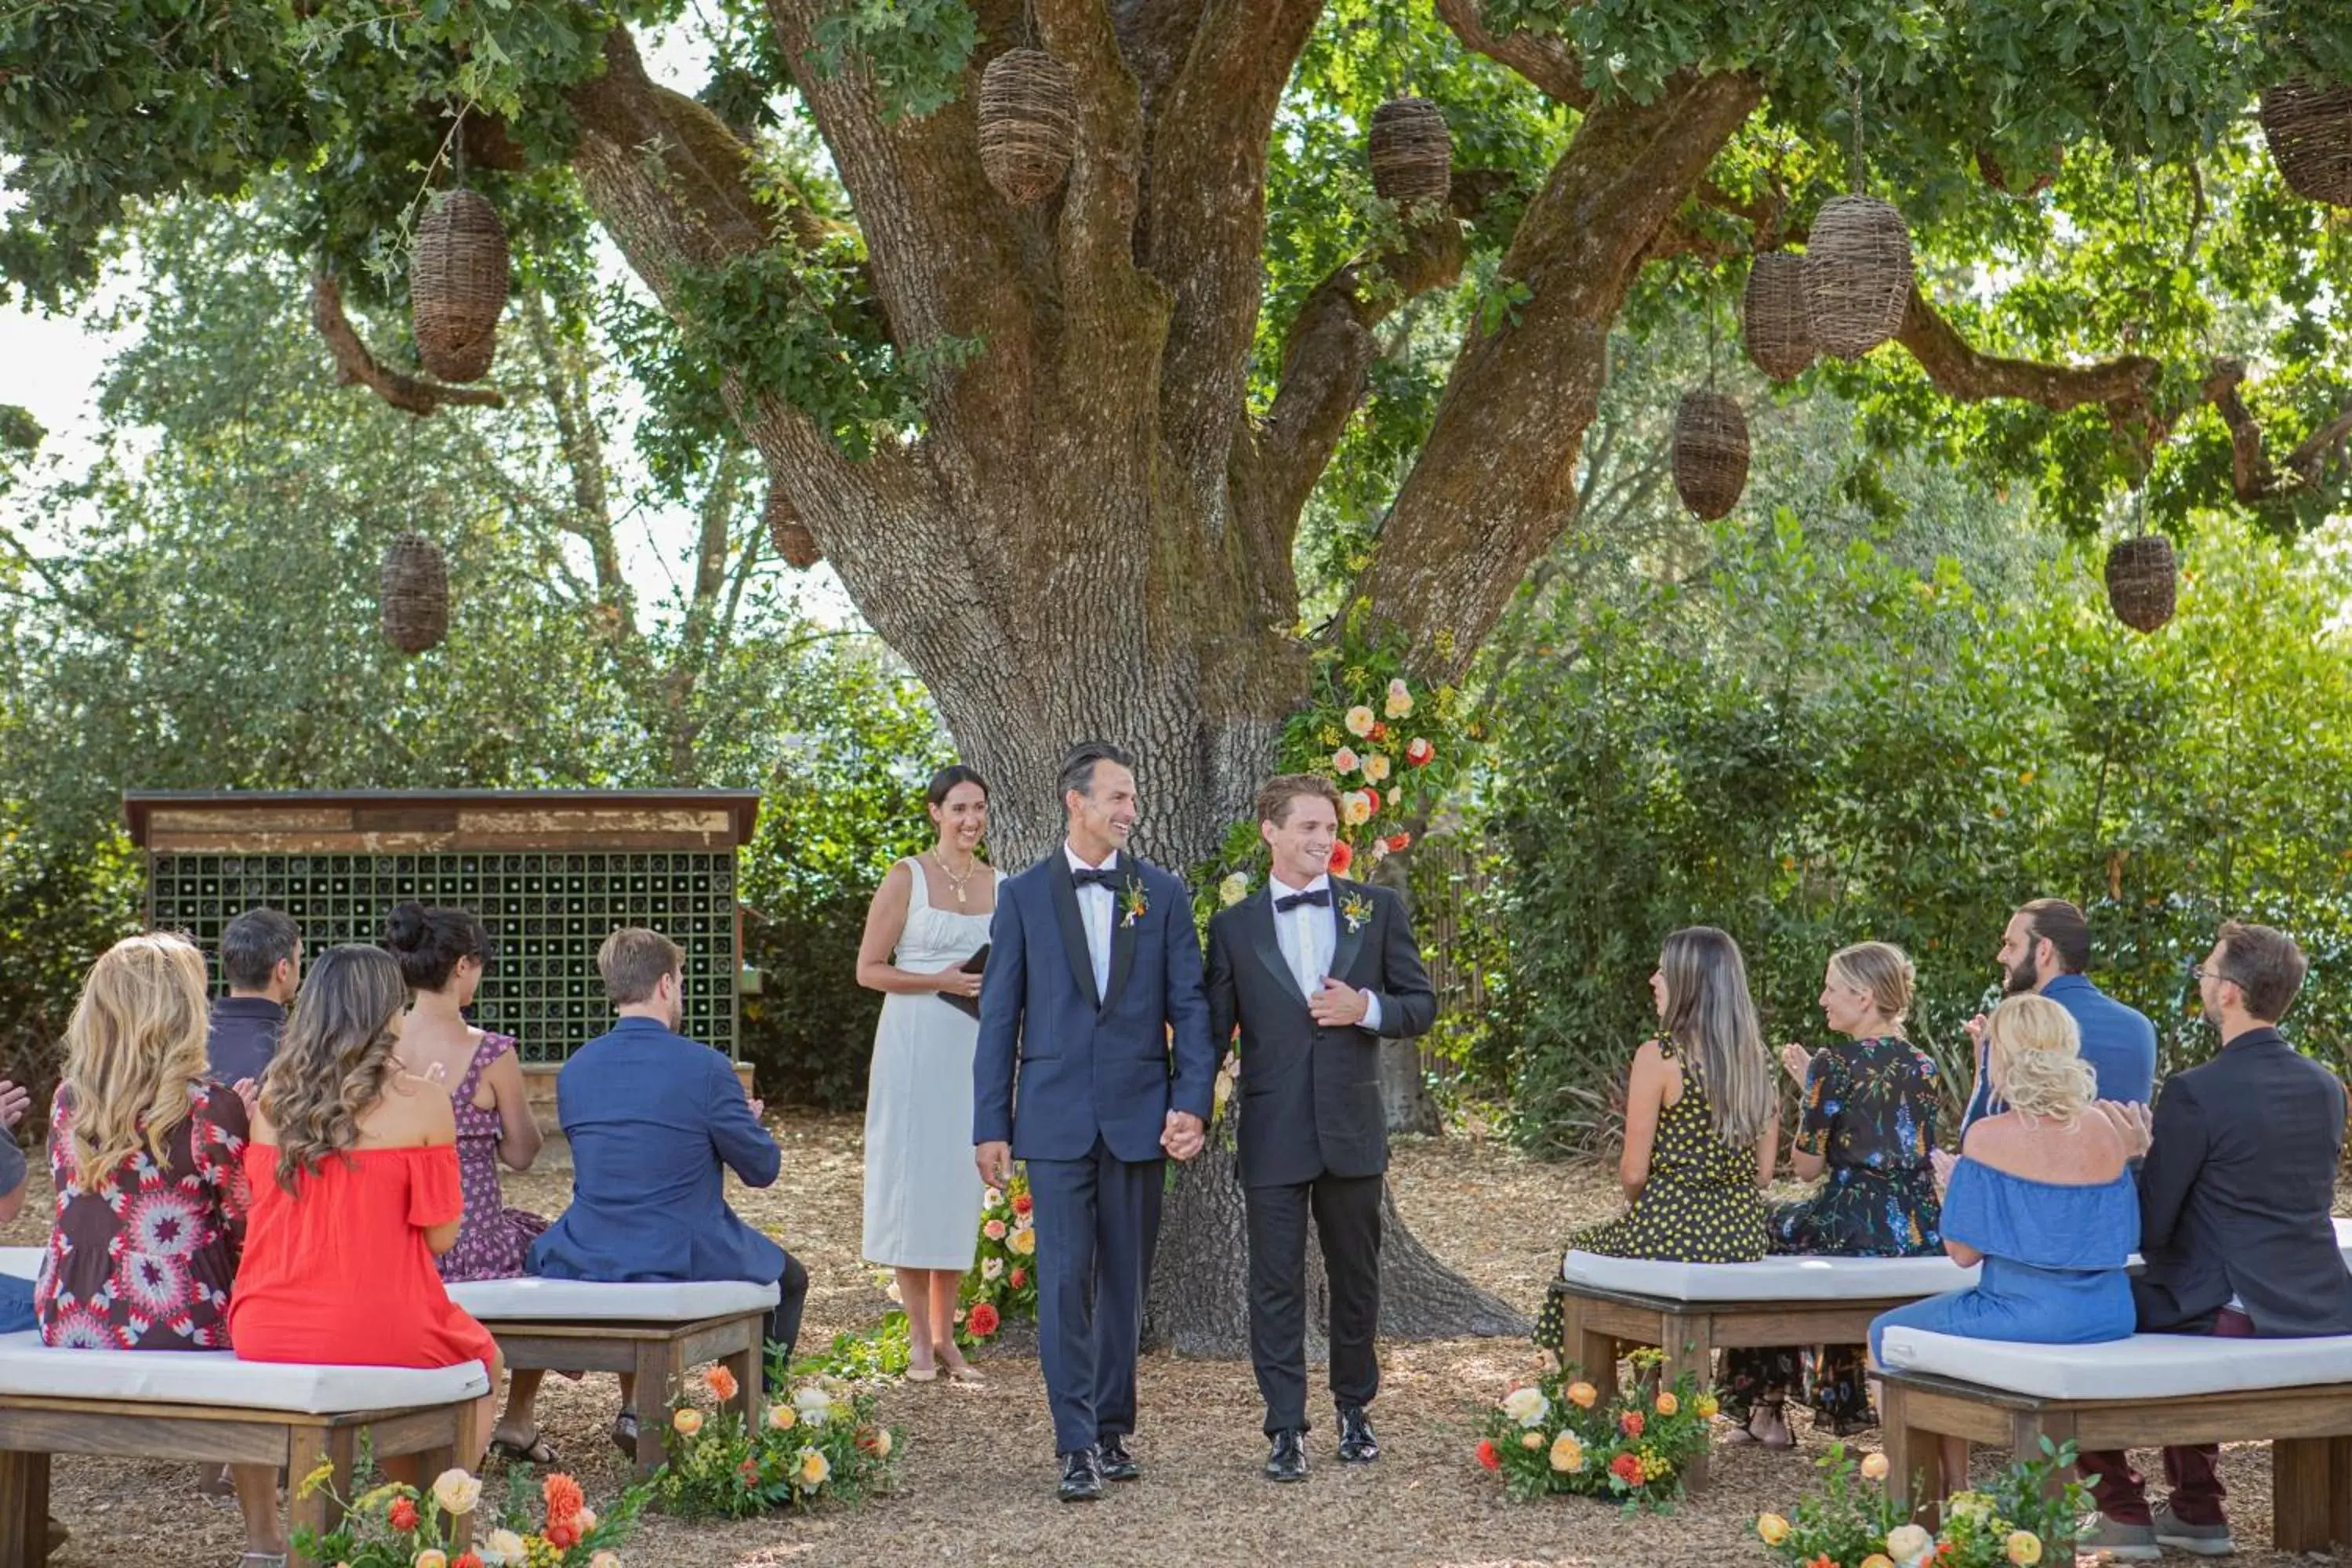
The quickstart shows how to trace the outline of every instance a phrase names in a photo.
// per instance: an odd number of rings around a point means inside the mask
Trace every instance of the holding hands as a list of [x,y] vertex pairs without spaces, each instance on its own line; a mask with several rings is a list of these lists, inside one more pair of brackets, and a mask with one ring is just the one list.
[[1189,1161],[1200,1152],[1205,1143],[1205,1126],[1200,1118],[1185,1111],[1172,1110],[1168,1112],[1160,1145],[1170,1156],[1181,1162]]

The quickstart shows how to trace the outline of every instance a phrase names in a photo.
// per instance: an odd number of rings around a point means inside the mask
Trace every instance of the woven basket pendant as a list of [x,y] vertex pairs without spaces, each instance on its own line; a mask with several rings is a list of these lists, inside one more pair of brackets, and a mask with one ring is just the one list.
[[1805,285],[1806,264],[1803,258],[1785,252],[1769,252],[1754,258],[1742,299],[1742,341],[1749,360],[1775,382],[1787,382],[1809,367],[1816,358]]
[[1751,445],[1744,412],[1735,397],[1709,389],[1696,389],[1684,394],[1677,410],[1672,443],[1672,472],[1677,493],[1694,513],[1710,521],[1729,514],[1743,494],[1748,471]]
[[1825,203],[1809,232],[1805,259],[1805,278],[1811,337],[1819,350],[1850,359],[1861,357],[1901,331],[1914,286],[1913,257],[1907,228],[1898,210],[1888,202],[1864,195],[1843,195]]
[[1451,133],[1440,107],[1431,100],[1421,97],[1404,97],[1381,103],[1373,114],[1367,134],[1367,155],[1376,195],[1401,206],[1429,205],[1443,206],[1450,195]]
[[2142,633],[2153,633],[2172,619],[2176,607],[2178,568],[2171,541],[2162,535],[2144,535],[2123,540],[2109,549],[2103,573],[2111,608],[2122,623]]
[[494,205],[474,191],[458,189],[439,194],[418,222],[410,277],[413,329],[424,368],[436,378],[453,383],[472,383],[486,375],[494,359],[496,329],[506,304],[509,284],[509,255],[507,231]]
[[1076,134],[1076,78],[1071,68],[1047,52],[1014,47],[992,59],[983,71],[977,107],[978,145],[983,172],[990,184],[1009,204],[1026,206],[1044,200],[1061,184],[1074,155]]
[[2352,206],[2352,86],[2323,85],[2298,79],[2263,91],[2260,100],[2260,118],[2270,153],[2288,188],[2305,198],[2340,206]]
[[397,536],[383,557],[380,578],[380,616],[382,634],[392,646],[408,655],[421,654],[442,643],[447,634],[449,606],[448,585],[445,557],[435,542],[414,531]]

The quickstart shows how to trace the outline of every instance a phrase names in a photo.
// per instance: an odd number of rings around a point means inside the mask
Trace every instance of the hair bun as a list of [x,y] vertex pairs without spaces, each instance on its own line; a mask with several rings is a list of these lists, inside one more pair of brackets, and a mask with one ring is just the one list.
[[417,900],[405,900],[394,906],[387,918],[384,930],[385,946],[397,951],[413,951],[422,946],[429,934],[425,907]]

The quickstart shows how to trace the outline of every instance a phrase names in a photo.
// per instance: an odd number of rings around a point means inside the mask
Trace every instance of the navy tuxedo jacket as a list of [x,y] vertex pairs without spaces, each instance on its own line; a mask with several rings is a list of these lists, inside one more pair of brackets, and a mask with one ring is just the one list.
[[[1090,1154],[1098,1135],[1122,1162],[1159,1160],[1166,1116],[1172,1108],[1209,1119],[1217,1057],[1209,1034],[1202,962],[1189,892],[1178,878],[1122,852],[1118,858],[1108,994],[1098,998],[1068,861],[1058,845],[1045,859],[1001,883],[982,986],[974,1069],[974,1142],[1007,1142],[1022,1160],[1078,1160]],[[1143,912],[1129,913],[1139,896]]]

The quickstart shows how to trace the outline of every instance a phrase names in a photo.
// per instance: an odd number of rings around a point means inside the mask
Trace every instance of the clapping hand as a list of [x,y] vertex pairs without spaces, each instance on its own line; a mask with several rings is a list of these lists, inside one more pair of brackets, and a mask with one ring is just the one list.
[[1801,1088],[1805,1085],[1813,1056],[1800,1044],[1790,1043],[1784,1046],[1780,1058],[1784,1068]]
[[1973,1044],[1981,1045],[1988,1020],[1986,1015],[1979,1013],[1968,1019],[1963,1026],[1964,1030]]
[[1205,1128],[1200,1118],[1185,1111],[1171,1110],[1167,1116],[1161,1141],[1164,1152],[1180,1162],[1189,1161],[1200,1152],[1205,1143]]
[[1318,1026],[1326,1027],[1349,1026],[1360,1023],[1369,1011],[1369,994],[1327,974],[1308,1003],[1310,1014]]
[[12,1129],[21,1121],[28,1110],[31,1102],[29,1090],[6,1079],[0,1079],[0,1129]]
[[2146,1155],[2152,1144],[2152,1112],[2147,1104],[2102,1100],[2095,1102],[2096,1109],[2115,1130],[2125,1145],[2128,1158],[2140,1158]]

